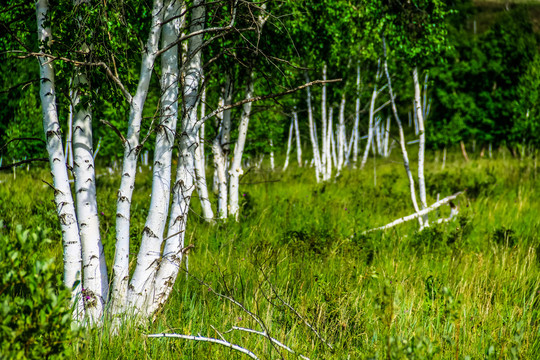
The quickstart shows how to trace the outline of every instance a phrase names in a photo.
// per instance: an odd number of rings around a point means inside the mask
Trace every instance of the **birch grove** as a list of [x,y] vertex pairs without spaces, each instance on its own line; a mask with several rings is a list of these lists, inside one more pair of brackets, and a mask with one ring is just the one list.
[[[76,305],[75,319],[99,326],[108,307],[111,315],[127,314],[148,317],[155,313],[166,301],[174,284],[184,253],[184,233],[186,228],[191,195],[197,183],[202,199],[209,197],[204,192],[204,156],[200,143],[204,135],[203,121],[223,110],[207,116],[204,109],[204,97],[200,117],[197,110],[202,98],[202,67],[201,52],[206,21],[205,2],[196,0],[189,12],[185,3],[173,0],[167,1],[155,0],[152,6],[151,22],[146,43],[143,49],[138,83],[133,96],[112,72],[106,72],[120,88],[129,106],[127,133],[122,139],[124,148],[121,182],[118,193],[115,256],[110,300],[108,278],[99,228],[92,132],[92,107],[90,102],[82,103],[81,94],[90,87],[84,71],[94,69],[93,65],[76,67],[76,74],[72,82],[72,103],[73,133],[64,150],[56,106],[53,62],[46,56],[39,56],[43,118],[55,192],[55,200],[62,229],[64,245],[64,282],[72,291],[72,301]],[[130,229],[131,205],[141,145],[141,124],[152,75],[158,56],[161,56],[161,100],[152,168],[151,200],[133,274],[130,280]],[[40,50],[44,54],[52,38],[51,30],[48,24],[49,2],[42,0],[36,4]],[[64,151],[73,147],[73,170],[76,199],[72,199]],[[179,154],[175,183],[171,186],[173,147],[178,137]],[[183,69],[179,68],[179,42],[183,37],[188,44]],[[230,14],[230,29],[235,24],[236,4]],[[244,106],[250,107],[253,90],[246,95],[248,101]],[[177,118],[181,119],[181,131],[176,133]],[[179,84],[182,92],[183,105],[179,106]],[[207,29],[211,32],[222,31],[228,27]],[[172,202],[169,208],[171,191]]]
[[[69,51],[54,45],[51,22],[55,13],[47,0],[36,1],[38,52],[26,52],[38,60],[43,124],[56,208],[61,228],[64,251],[64,284],[70,288],[75,320],[93,326],[101,326],[107,317],[153,317],[167,301],[191,244],[186,241],[193,191],[197,190],[203,219],[211,225],[218,219],[241,218],[240,180],[246,173],[245,152],[250,151],[250,127],[258,113],[251,103],[303,90],[287,105],[278,104],[287,114],[283,134],[276,133],[281,124],[267,127],[264,140],[272,170],[286,145],[283,172],[291,168],[291,157],[295,147],[298,167],[303,167],[302,138],[310,142],[310,154],[316,182],[336,181],[350,167],[365,168],[369,156],[389,158],[394,142],[399,144],[409,185],[414,214],[422,228],[429,225],[425,175],[426,121],[430,111],[427,75],[421,85],[418,65],[411,66],[414,97],[412,112],[419,145],[417,181],[413,176],[403,127],[398,110],[383,38],[384,58],[374,52],[364,58],[363,50],[351,50],[343,55],[318,59],[296,55],[295,60],[280,59],[271,53],[279,48],[264,47],[262,34],[276,35],[276,29],[269,30],[271,19],[280,24],[280,14],[273,19],[267,8],[280,12],[281,5],[236,0],[222,4],[205,1],[155,0],[149,5],[141,5],[146,12],[135,29],[112,30],[112,25],[94,28],[84,16],[74,16],[81,38],[65,45]],[[111,144],[101,145],[102,132],[95,136],[97,126],[118,137],[120,175],[114,220],[114,256],[108,269],[105,259],[106,237],[101,231],[95,155]],[[142,228],[137,234],[133,223],[136,180],[144,168],[151,171],[151,188]],[[117,110],[106,112],[100,108],[107,96],[124,102]],[[70,14],[83,14],[90,2],[73,2]],[[210,167],[214,172],[215,196],[208,191],[206,173]],[[275,94],[274,90],[298,81],[303,75],[302,86]],[[90,44],[94,30],[110,42]],[[116,43],[123,35],[131,44],[124,49],[115,49]],[[282,83],[275,74],[294,74]],[[279,71],[270,70],[261,63],[273,65]],[[124,24],[127,20],[118,14],[117,22]],[[331,77],[342,72],[347,61],[347,74]],[[283,145],[277,141],[282,135],[288,140]],[[365,88],[361,75],[371,81]],[[368,70],[360,74],[363,60]],[[61,121],[68,135],[63,139]],[[288,67],[285,73],[275,63]],[[310,87],[314,84],[322,84],[316,91]],[[392,125],[390,110],[397,125]],[[55,82],[55,70],[61,80]],[[323,79],[312,82],[310,76]],[[384,72],[386,84],[380,82]],[[388,88],[389,100],[383,92]],[[275,121],[273,116],[263,121]]]

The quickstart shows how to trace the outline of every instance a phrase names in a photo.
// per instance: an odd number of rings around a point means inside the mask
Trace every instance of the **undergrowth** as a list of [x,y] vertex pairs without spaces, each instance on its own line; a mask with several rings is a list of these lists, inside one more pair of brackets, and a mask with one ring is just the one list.
[[[241,182],[242,214],[240,222],[227,221],[209,225],[201,218],[198,200],[194,198],[185,242],[196,245],[189,257],[189,273],[181,272],[169,301],[154,322],[141,325],[126,324],[116,336],[102,330],[90,330],[71,346],[79,359],[142,358],[177,359],[242,359],[246,356],[223,346],[177,339],[149,339],[146,334],[168,332],[226,338],[268,359],[293,359],[297,356],[276,349],[263,337],[236,331],[225,333],[234,325],[262,330],[246,312],[229,301],[215,295],[214,291],[234,298],[264,321],[271,336],[312,359],[535,359],[540,353],[539,327],[540,315],[540,184],[534,159],[478,159],[466,164],[457,157],[442,169],[440,163],[430,163],[427,169],[428,199],[430,203],[461,190],[468,189],[456,202],[461,214],[449,223],[433,225],[418,233],[418,223],[413,221],[382,232],[362,234],[365,230],[382,225],[412,212],[406,179],[400,162],[378,162],[376,170],[345,170],[337,180],[324,184],[315,184],[313,170],[292,167],[285,173],[253,169]],[[19,171],[15,180],[10,173],[0,175],[0,211],[6,236],[16,237],[17,224],[33,229],[46,227],[52,243],[40,251],[60,264],[62,250],[52,192],[40,179],[50,182],[48,172],[36,169],[29,172]],[[113,257],[116,190],[120,178],[98,168],[98,198],[103,239],[109,264]],[[132,209],[132,253],[136,254],[148,205],[151,171],[145,168],[139,176]],[[430,215],[432,219],[449,216],[449,209],[444,207]],[[319,338],[305,323],[311,324],[320,333]]]

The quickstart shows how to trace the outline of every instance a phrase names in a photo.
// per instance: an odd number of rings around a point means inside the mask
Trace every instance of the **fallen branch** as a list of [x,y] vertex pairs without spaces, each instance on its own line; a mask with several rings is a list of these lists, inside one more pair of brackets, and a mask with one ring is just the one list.
[[[227,331],[226,333],[230,332],[234,330],[242,331],[259,335],[267,338],[275,344],[283,348],[289,352],[293,354],[297,354],[293,350],[273,337],[269,337],[267,333],[258,331],[251,329],[242,327],[232,326],[231,330]],[[297,356],[305,360],[310,360],[309,358],[304,356],[300,354]]]
[[[414,214],[400,218],[384,226],[379,227],[364,231],[362,234],[366,234],[374,231],[381,230],[385,230],[393,227],[400,224],[417,218],[425,215],[441,206],[450,202],[466,191],[464,190],[452,195],[438,201],[432,205],[427,208],[420,211]],[[451,216],[447,221],[453,217],[452,213]]]
[[162,337],[169,338],[179,338],[188,340],[199,341],[214,343],[222,345],[231,348],[247,355],[254,359],[259,359],[254,353],[247,349],[235,344],[229,342],[225,340],[206,337],[200,336],[187,335],[172,333],[163,333],[159,334],[150,334],[146,337],[154,338],[158,338]]

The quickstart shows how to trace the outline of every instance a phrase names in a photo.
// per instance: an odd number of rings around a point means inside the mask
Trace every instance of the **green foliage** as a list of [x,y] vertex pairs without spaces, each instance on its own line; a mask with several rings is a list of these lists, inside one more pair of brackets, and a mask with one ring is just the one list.
[[465,140],[475,139],[483,143],[496,143],[536,142],[535,130],[539,121],[536,108],[538,60],[534,60],[537,56],[537,43],[529,13],[525,7],[518,7],[510,11],[501,12],[487,31],[475,35],[471,28],[465,28],[463,22],[449,27],[449,41],[454,45],[454,49],[443,53],[446,61],[433,69],[432,73],[434,81],[432,94],[434,98],[431,126],[427,126],[429,141],[433,146],[437,147]]
[[[467,193],[456,200],[461,215],[449,223],[432,226],[419,233],[417,222],[410,222],[386,231],[361,235],[363,230],[383,225],[412,212],[407,181],[396,153],[390,162],[377,163],[377,186],[373,186],[373,169],[360,170],[346,169],[338,181],[324,185],[315,185],[312,169],[302,169],[293,164],[286,173],[252,169],[242,180],[240,194],[247,193],[244,202],[250,213],[239,223],[232,221],[211,225],[197,219],[200,209],[197,199],[193,198],[186,240],[196,245],[189,257],[189,271],[217,290],[230,295],[261,316],[273,336],[309,358],[396,359],[455,358],[493,358],[508,357],[535,358],[540,304],[540,271],[538,206],[538,171],[533,159],[515,160],[474,160],[465,165],[459,152],[449,151],[445,171],[440,170],[440,163],[428,161],[426,172],[435,176],[429,179],[428,202],[433,204],[438,190],[442,198],[457,189],[451,182],[471,188],[479,183],[475,197]],[[215,328],[228,340],[247,347],[261,357],[276,358],[278,353],[259,337],[227,331],[233,325],[259,329],[247,314],[234,305],[215,296],[197,281],[181,272],[167,305],[154,322],[139,327],[128,324],[113,336],[107,329],[85,332],[83,340],[71,340],[74,357],[83,359],[136,358],[188,359],[203,358],[241,358],[234,350],[218,346],[173,339],[149,339],[144,334],[170,331],[216,337]],[[6,220],[4,233],[16,239],[15,219],[25,219],[24,227],[51,226],[50,238],[60,237],[51,191],[38,179],[50,179],[46,171],[18,172],[16,182],[10,173],[0,175],[0,212]],[[98,167],[98,201],[106,257],[111,260],[114,253],[115,200],[120,175],[109,175]],[[138,179],[132,205],[132,239],[140,239],[149,202],[150,171],[144,168]],[[271,282],[280,297],[293,307],[333,345],[333,351],[327,348],[299,318],[276,297],[266,279]],[[55,254],[57,261],[51,265],[59,270],[62,250],[60,241],[34,246],[33,256]],[[449,216],[447,206],[430,215],[430,219]],[[32,256],[23,267],[34,269]],[[137,254],[137,241],[132,241],[131,253]],[[514,245],[505,246],[511,236]],[[269,176],[281,181],[268,182]]]
[[422,64],[435,57],[448,47],[445,19],[450,12],[445,1],[437,0],[414,0],[405,2],[393,0],[366,1],[366,11],[368,20],[368,29],[377,36],[382,35],[386,37],[390,50],[395,53],[395,57],[413,67]]
[[[76,332],[71,328],[72,316],[69,304],[70,296],[70,291],[63,286],[59,269],[53,259],[45,259],[39,254],[39,249],[45,246],[51,246],[52,242],[48,237],[49,230],[37,228],[35,232],[24,230],[21,226],[17,226],[14,237],[8,236],[1,230],[0,235],[0,351],[3,357],[14,359],[28,359],[61,358],[70,353],[72,342],[76,340]],[[0,227],[4,228],[4,223],[0,221]]]

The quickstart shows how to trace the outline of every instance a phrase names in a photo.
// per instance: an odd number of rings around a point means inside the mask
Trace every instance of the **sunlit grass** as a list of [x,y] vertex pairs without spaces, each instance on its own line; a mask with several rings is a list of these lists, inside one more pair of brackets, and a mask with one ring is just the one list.
[[[249,349],[262,358],[279,359],[279,352],[263,337],[236,331],[225,333],[234,325],[262,330],[242,309],[215,295],[208,288],[233,297],[263,320],[271,335],[301,354],[316,359],[410,358],[427,359],[535,359],[540,351],[539,321],[540,299],[540,182],[535,161],[531,159],[477,159],[465,164],[458,154],[451,154],[444,170],[440,162],[427,164],[428,193],[430,202],[467,188],[467,193],[456,201],[461,210],[459,219],[418,233],[414,220],[387,231],[363,236],[361,231],[382,225],[412,212],[404,170],[397,157],[390,161],[377,159],[375,175],[371,161],[364,171],[348,169],[334,182],[315,185],[313,170],[293,167],[286,173],[252,170],[241,182],[255,184],[242,186],[243,211],[240,223],[229,221],[211,226],[200,219],[198,201],[195,197],[185,242],[196,245],[189,257],[189,276],[181,272],[169,301],[154,322],[141,325],[127,324],[116,337],[103,330],[89,331],[75,346],[80,359],[138,358],[167,359],[242,359],[246,356],[221,346],[173,339],[150,339],[144,335],[159,332],[174,332],[226,339]],[[51,190],[40,179],[50,181],[47,171],[17,171],[17,180],[9,173],[0,175],[1,213],[10,233],[17,222],[29,228],[39,225],[54,228],[56,247],[45,250],[60,259],[61,247]],[[103,175],[98,179],[101,226],[108,258],[112,260],[117,176]],[[136,251],[149,201],[150,172],[145,169],[139,177],[133,203],[132,254]],[[334,348],[330,350],[279,298],[294,307]],[[294,355],[282,351],[283,358],[294,359]],[[440,216],[446,216],[449,209],[441,209]]]

